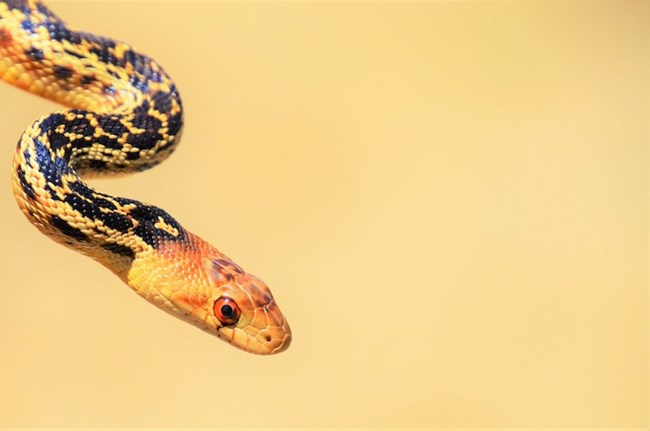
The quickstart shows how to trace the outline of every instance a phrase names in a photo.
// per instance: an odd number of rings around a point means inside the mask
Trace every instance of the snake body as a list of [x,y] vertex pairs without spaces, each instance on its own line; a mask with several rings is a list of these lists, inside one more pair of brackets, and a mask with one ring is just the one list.
[[167,73],[155,61],[124,43],[72,29],[38,0],[0,0],[0,78],[22,89],[60,103],[69,108],[45,115],[29,126],[19,140],[13,163],[13,189],[18,205],[29,221],[50,238],[103,264],[140,295],[162,309],[211,333],[239,348],[258,354],[276,353],[287,349],[291,339],[289,326],[265,283],[242,268],[201,238],[185,229],[163,209],[131,199],[101,193],[83,182],[81,178],[133,173],[153,167],[168,157],[175,149],[182,131],[183,113],[179,92]]

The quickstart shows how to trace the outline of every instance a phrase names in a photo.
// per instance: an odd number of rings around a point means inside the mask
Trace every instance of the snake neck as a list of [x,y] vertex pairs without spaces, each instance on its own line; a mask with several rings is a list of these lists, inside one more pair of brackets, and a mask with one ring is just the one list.
[[[112,196],[98,191],[83,182],[73,166],[79,164],[94,165],[94,159],[83,158],[86,152],[78,151],[80,147],[68,138],[66,144],[60,147],[56,145],[58,133],[52,130],[60,130],[62,124],[69,125],[71,118],[82,115],[74,111],[66,111],[45,117],[29,127],[21,137],[14,159],[13,180],[14,195],[20,208],[32,224],[55,241],[91,257],[103,264],[123,278],[134,260],[141,254],[156,248],[162,243],[186,241],[189,234],[175,219],[162,209],[132,199]],[[108,160],[101,166],[112,166]],[[64,122],[57,124],[58,119]]]

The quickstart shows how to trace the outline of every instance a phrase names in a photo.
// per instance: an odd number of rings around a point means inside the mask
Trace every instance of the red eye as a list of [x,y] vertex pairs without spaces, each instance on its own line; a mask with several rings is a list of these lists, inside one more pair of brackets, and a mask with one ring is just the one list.
[[231,325],[236,323],[240,319],[241,312],[235,301],[230,298],[226,297],[221,297],[215,301],[213,308],[214,314],[220,322],[226,325]]

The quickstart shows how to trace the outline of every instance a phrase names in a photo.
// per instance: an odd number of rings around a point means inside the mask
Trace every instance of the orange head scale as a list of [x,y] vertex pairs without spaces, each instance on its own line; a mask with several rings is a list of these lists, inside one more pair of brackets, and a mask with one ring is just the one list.
[[188,241],[182,245],[176,242],[161,244],[149,253],[145,252],[136,257],[127,273],[125,281],[138,293],[161,308],[245,351],[258,354],[274,354],[285,350],[291,344],[291,332],[288,324],[266,284],[256,276],[247,273],[233,261],[192,233]]

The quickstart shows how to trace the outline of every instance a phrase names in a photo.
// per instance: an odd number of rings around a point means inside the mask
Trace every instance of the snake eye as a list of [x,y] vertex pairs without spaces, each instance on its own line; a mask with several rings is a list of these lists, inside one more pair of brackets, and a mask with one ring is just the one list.
[[220,322],[226,325],[231,325],[236,323],[239,319],[241,312],[235,301],[230,298],[226,297],[222,297],[215,301],[213,308],[214,314]]

